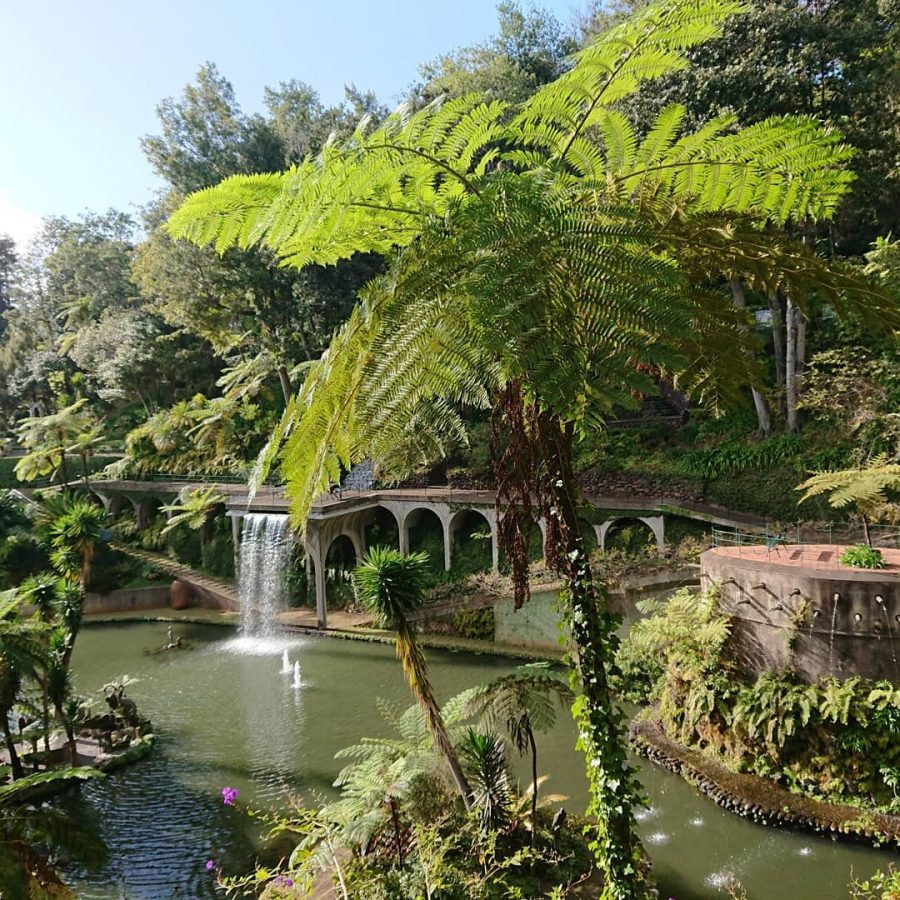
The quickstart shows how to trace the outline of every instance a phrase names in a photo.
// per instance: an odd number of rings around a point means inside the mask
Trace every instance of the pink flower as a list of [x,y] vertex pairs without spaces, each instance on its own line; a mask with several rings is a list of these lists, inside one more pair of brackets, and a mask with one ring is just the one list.
[[233,805],[239,793],[238,789],[227,786],[222,789],[223,804],[231,806]]
[[215,862],[211,859],[206,861],[206,867],[207,871],[212,871],[215,865]]

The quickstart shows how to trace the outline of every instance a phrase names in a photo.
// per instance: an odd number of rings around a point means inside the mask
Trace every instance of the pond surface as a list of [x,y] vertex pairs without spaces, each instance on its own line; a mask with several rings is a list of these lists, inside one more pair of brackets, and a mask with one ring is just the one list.
[[[157,652],[167,642],[165,623],[133,623],[86,627],[79,637],[74,662],[78,692],[87,694],[126,674],[139,680],[127,691],[156,726],[157,746],[152,755],[98,783],[86,784],[59,801],[100,825],[113,857],[105,870],[89,874],[73,869],[69,878],[79,898],[203,898],[216,896],[204,864],[211,858],[233,874],[247,869],[257,848],[254,825],[239,810],[223,806],[220,791],[226,785],[240,789],[240,803],[277,806],[289,788],[308,799],[333,794],[332,783],[341,766],[333,754],[364,736],[388,733],[374,703],[379,696],[406,708],[412,701],[390,646],[308,636],[256,643],[222,627],[179,624],[172,628],[189,646],[170,653]],[[724,812],[675,776],[645,762],[640,773],[652,806],[641,814],[641,832],[650,850],[664,899],[691,900],[729,896],[723,885],[731,878],[739,879],[751,900],[844,899],[852,873],[863,878],[897,856],[822,838],[767,829]],[[582,759],[574,750],[574,725],[565,714],[554,732],[539,739],[539,769],[553,774],[546,789],[568,795],[571,810],[584,809],[586,790]],[[500,658],[428,651],[430,666],[439,700],[510,670],[514,663]],[[283,649],[300,664],[300,689],[281,671]]]

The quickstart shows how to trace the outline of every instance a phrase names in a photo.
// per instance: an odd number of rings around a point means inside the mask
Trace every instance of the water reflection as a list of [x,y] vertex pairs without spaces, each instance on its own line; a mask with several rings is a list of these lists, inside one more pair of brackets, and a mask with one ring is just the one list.
[[[113,859],[101,874],[71,873],[78,897],[96,900],[215,896],[204,862],[212,858],[228,872],[245,870],[258,850],[257,835],[241,810],[223,806],[220,791],[225,784],[240,789],[239,803],[278,804],[285,790],[298,791],[310,801],[335,794],[331,785],[341,766],[333,754],[364,736],[388,736],[374,704],[379,696],[403,708],[413,702],[391,647],[312,638],[260,644],[224,637],[221,628],[178,625],[176,631],[188,648],[162,654],[156,651],[166,642],[165,624],[89,627],[82,632],[74,660],[78,691],[87,693],[125,672],[140,679],[129,691],[158,728],[159,747],[152,756],[98,784],[87,784],[63,801],[102,825]],[[696,793],[687,783],[656,766],[640,763],[642,783],[653,804],[637,816],[665,896],[691,900],[726,897],[729,879],[739,879],[751,900],[845,897],[852,872],[863,878],[893,857],[864,847],[764,828],[731,815]],[[583,761],[574,750],[575,726],[565,716],[555,731],[540,738],[539,754],[544,770],[552,773],[551,791],[568,795],[571,810],[583,809],[586,798]],[[432,652],[428,654],[439,700],[508,671],[514,663],[494,658]],[[301,688],[293,688],[293,662],[300,663]],[[284,650],[291,661],[291,673],[282,672]]]

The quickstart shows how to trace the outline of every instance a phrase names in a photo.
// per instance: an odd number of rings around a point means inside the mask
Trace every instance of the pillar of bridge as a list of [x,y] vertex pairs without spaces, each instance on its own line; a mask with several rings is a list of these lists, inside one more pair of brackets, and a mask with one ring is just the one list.
[[314,572],[316,609],[317,615],[317,626],[321,629],[327,628],[327,603],[325,557],[327,547],[318,523],[311,521],[307,523],[306,538],[306,551],[308,560],[311,560]]
[[443,535],[444,565],[445,571],[450,571],[452,564],[452,542],[451,521],[449,517],[439,515]]
[[492,567],[492,571],[497,572],[499,569],[499,555],[498,524],[496,510],[492,508],[490,509],[478,509],[487,521],[489,526],[491,537]]
[[546,551],[545,551],[547,535],[547,523],[545,517],[542,516],[537,519],[537,523],[541,536],[541,554],[542,558],[546,558]]

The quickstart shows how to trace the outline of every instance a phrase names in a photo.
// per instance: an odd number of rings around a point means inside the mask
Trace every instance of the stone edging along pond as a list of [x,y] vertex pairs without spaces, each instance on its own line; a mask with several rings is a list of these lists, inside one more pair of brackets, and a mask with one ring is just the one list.
[[630,729],[630,740],[635,751],[651,761],[681,776],[719,806],[760,824],[788,828],[864,842],[881,847],[887,845],[900,846],[900,816],[821,801],[791,792],[767,779],[754,775],[733,772],[717,761],[672,740],[664,733],[659,723],[649,719],[634,719]]

